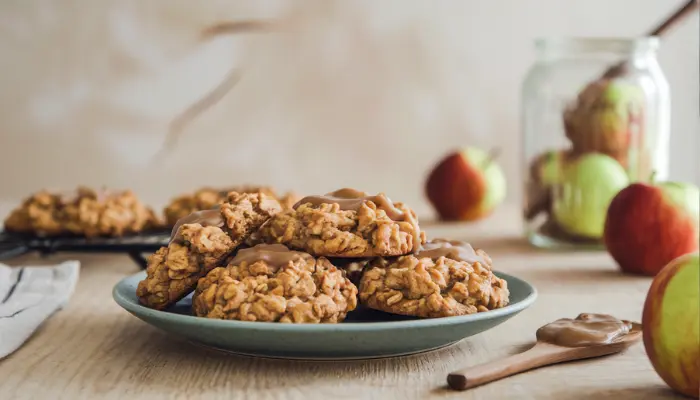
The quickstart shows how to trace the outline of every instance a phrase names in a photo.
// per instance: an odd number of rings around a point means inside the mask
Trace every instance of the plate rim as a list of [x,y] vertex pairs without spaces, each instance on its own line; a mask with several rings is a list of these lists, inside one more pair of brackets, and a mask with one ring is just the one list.
[[224,354],[255,358],[259,358],[271,360],[289,360],[307,362],[316,362],[320,363],[333,362],[379,360],[390,359],[400,357],[414,356],[422,354],[427,354],[454,346],[466,338],[463,338],[436,346],[413,351],[399,352],[394,352],[389,354],[375,355],[347,356],[334,356],[332,355],[324,357],[320,356],[277,356],[266,354],[254,353],[227,349],[195,341],[187,338],[187,342],[195,346]]
[[497,275],[507,281],[512,280],[520,281],[530,292],[527,296],[518,302],[510,304],[502,308],[473,314],[434,318],[423,318],[400,321],[323,323],[313,324],[291,324],[275,322],[227,320],[206,318],[157,310],[149,308],[133,301],[122,294],[119,289],[132,279],[141,279],[146,272],[144,271],[124,277],[115,284],[112,290],[112,296],[117,305],[139,318],[139,314],[162,320],[166,318],[173,322],[179,323],[190,326],[205,326],[209,328],[220,328],[274,331],[301,331],[326,332],[341,331],[345,332],[413,328],[431,328],[448,326],[480,321],[516,314],[531,306],[538,297],[538,292],[535,286],[520,278],[494,269]]

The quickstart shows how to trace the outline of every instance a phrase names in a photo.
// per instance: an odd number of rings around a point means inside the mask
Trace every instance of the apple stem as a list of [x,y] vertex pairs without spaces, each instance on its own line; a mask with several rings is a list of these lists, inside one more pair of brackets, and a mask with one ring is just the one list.
[[501,148],[499,147],[495,147],[497,148],[492,148],[489,153],[488,156],[482,165],[482,169],[485,169],[490,166],[490,164],[494,161],[499,157],[501,153]]
[[653,170],[651,174],[649,180],[651,185],[656,183],[656,174],[657,174],[656,170]]

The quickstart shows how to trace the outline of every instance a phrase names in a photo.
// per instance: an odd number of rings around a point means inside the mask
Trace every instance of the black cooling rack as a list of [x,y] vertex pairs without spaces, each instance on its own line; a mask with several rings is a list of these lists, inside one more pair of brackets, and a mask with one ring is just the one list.
[[0,260],[9,259],[30,252],[37,252],[43,255],[47,255],[60,252],[109,253],[125,253],[142,268],[146,267],[147,261],[143,253],[153,253],[161,247],[167,245],[170,238],[170,231],[161,231],[147,232],[120,237],[101,237],[89,238],[74,236],[39,237],[31,235],[19,234],[7,232],[0,232]]

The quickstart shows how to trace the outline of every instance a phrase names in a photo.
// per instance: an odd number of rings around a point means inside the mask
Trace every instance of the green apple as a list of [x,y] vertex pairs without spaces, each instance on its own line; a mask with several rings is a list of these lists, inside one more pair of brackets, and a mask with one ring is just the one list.
[[636,83],[630,83],[620,80],[611,80],[605,87],[606,90],[603,91],[602,98],[606,104],[614,105],[620,112],[625,112],[629,110],[624,109],[630,105],[634,105],[638,106],[644,103],[645,99],[644,91]]
[[531,163],[529,171],[531,180],[543,187],[548,187],[553,185],[559,183],[562,178],[562,172],[565,167],[577,158],[577,154],[570,150],[550,150],[542,153],[535,157]]
[[543,185],[547,186],[555,184],[559,182],[561,178],[561,172],[563,168],[566,157],[566,153],[561,151],[550,151],[545,153],[540,170],[539,176]]
[[581,157],[563,170],[561,183],[555,188],[553,211],[556,222],[567,232],[576,235],[591,238],[598,238],[602,237],[608,206],[617,193],[629,184],[629,179],[625,169],[614,159],[604,154],[590,153]]
[[646,352],[654,368],[661,378],[673,389],[690,397],[698,398],[700,383],[700,284],[700,256],[698,251],[678,257],[666,265],[653,280],[645,300],[642,317],[643,337]]

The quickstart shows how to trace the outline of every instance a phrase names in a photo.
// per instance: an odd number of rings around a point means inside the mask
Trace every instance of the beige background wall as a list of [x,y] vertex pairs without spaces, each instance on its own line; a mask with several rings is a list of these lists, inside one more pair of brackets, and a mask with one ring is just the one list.
[[[1,200],[13,201],[40,187],[71,187],[80,183],[134,188],[147,200],[160,206],[176,193],[203,185],[226,185],[234,183],[266,183],[303,192],[324,192],[344,185],[384,192],[427,211],[421,187],[428,168],[449,149],[468,144],[504,147],[501,161],[512,184],[508,201],[519,202],[519,83],[533,59],[532,40],[538,36],[561,35],[631,36],[643,31],[682,1],[622,0],[561,1],[557,0],[447,1],[289,1],[88,1],[20,0],[0,2],[0,146]],[[698,96],[698,18],[696,14],[663,41],[659,59],[671,85],[673,106],[672,178],[700,182]],[[217,84],[234,64],[245,72],[237,87],[220,102],[189,125],[177,146],[164,157],[154,158],[164,139],[169,122],[182,110]],[[284,33],[220,38],[200,45],[200,29],[225,19],[279,17],[287,21]]]

